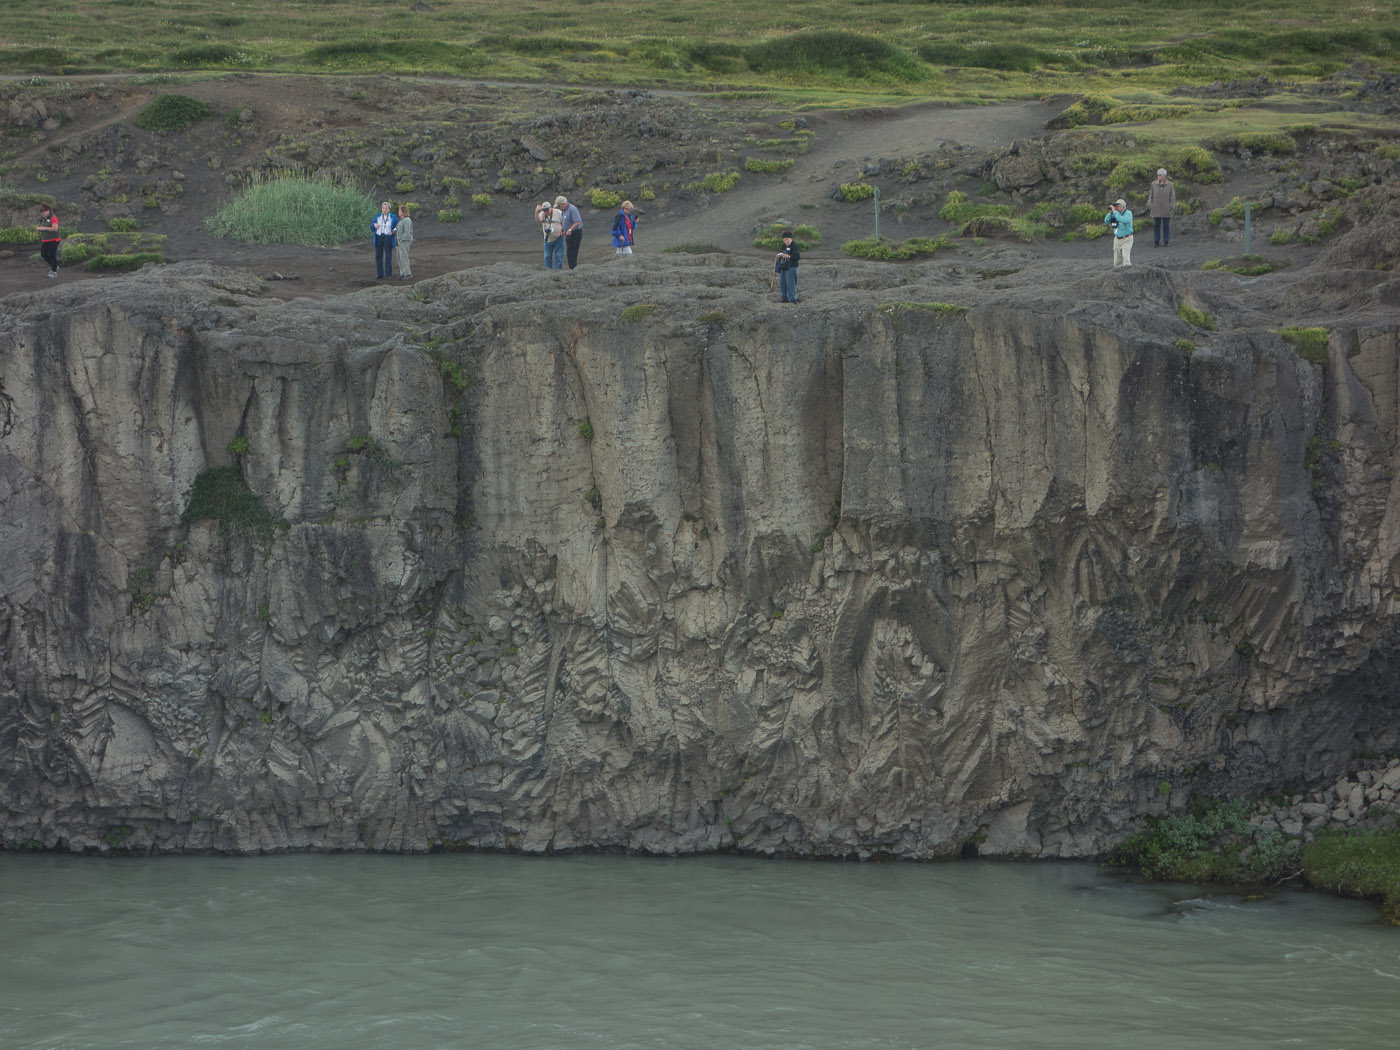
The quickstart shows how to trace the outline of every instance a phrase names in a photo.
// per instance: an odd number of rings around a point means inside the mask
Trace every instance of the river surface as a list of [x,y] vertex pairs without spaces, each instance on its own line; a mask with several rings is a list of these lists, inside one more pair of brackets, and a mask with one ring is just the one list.
[[105,859],[14,854],[0,857],[0,1045],[13,1050],[228,1048],[232,1050],[604,1050],[790,1050],[1018,1048],[1395,1050],[1400,1044],[1400,929],[1377,925],[1374,906],[1290,892],[1262,901],[1202,895],[1195,887],[1125,882],[1086,864],[877,864],[788,862],[716,857],[664,860],[595,856],[528,858],[493,855]]

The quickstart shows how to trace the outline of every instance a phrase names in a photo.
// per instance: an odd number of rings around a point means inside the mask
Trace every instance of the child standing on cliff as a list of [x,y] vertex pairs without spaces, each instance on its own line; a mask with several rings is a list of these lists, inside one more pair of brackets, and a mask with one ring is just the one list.
[[48,278],[56,278],[58,274],[58,253],[61,240],[59,233],[59,219],[48,204],[41,204],[40,209],[40,221],[36,229],[40,232],[41,246],[41,257],[50,268]]

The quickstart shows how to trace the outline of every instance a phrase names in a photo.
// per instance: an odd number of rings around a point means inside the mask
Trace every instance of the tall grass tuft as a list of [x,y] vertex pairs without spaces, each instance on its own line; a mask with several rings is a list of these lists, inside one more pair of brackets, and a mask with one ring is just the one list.
[[308,176],[301,174],[282,173],[255,177],[236,197],[206,221],[205,228],[211,235],[257,244],[331,245],[370,237],[371,218],[378,210],[369,196],[348,178],[329,175]]

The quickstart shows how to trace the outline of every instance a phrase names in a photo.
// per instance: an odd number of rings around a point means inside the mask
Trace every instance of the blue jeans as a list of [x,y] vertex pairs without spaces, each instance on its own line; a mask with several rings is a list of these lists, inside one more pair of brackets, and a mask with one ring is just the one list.
[[374,235],[377,277],[392,277],[392,254],[394,247],[394,236]]
[[796,267],[790,267],[779,272],[779,281],[780,297],[783,302],[797,301],[796,284],[797,280]]
[[1154,217],[1154,244],[1169,244],[1170,236],[1170,217]]
[[561,237],[553,241],[545,240],[543,250],[543,264],[545,268],[552,268],[559,269],[564,267],[565,240]]

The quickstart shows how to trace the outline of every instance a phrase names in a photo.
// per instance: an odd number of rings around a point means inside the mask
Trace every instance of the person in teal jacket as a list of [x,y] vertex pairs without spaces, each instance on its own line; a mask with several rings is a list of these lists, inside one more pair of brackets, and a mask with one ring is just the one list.
[[1131,266],[1131,253],[1133,241],[1133,214],[1127,207],[1126,201],[1120,198],[1116,201],[1103,220],[1113,231],[1113,266]]

